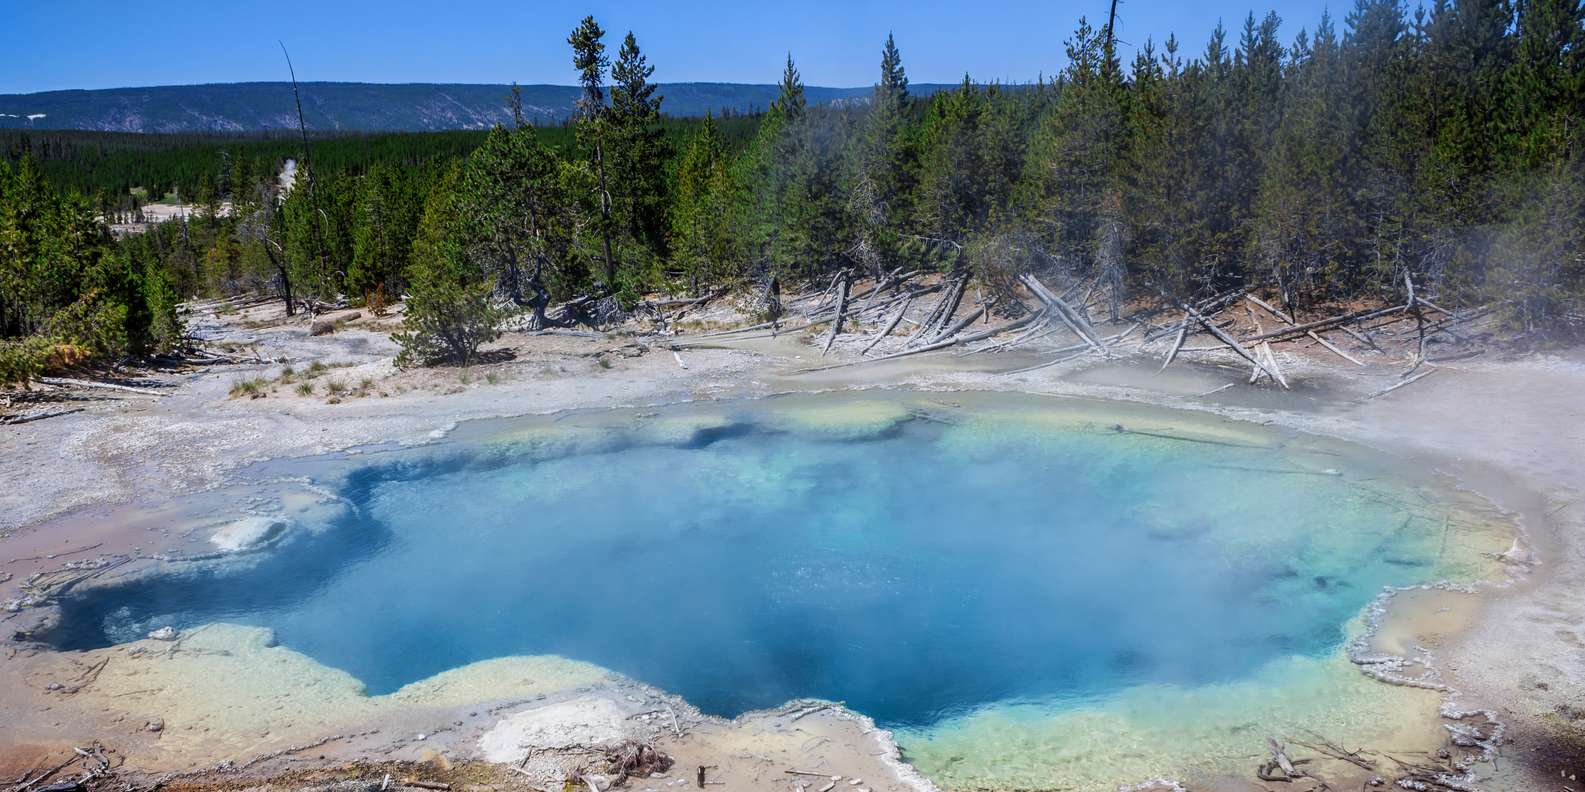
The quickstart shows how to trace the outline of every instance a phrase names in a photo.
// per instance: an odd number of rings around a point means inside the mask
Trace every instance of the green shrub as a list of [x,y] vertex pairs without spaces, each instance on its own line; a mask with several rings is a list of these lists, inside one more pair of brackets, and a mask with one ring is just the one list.
[[468,364],[474,359],[480,346],[499,337],[498,325],[503,317],[503,311],[492,304],[490,284],[458,284],[447,279],[415,281],[406,305],[402,332],[391,336],[402,347],[395,363],[401,367],[449,362]]
[[67,306],[48,321],[41,335],[83,348],[96,357],[109,357],[124,354],[128,347],[126,324],[127,307],[123,305],[101,300],[92,294]]
[[48,361],[56,346],[55,342],[40,336],[29,336],[20,339],[0,341],[0,385],[23,383],[42,374]]

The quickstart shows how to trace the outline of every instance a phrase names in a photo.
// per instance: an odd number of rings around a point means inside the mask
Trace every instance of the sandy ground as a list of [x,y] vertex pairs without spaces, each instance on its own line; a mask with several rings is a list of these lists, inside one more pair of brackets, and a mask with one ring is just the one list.
[[[1246,368],[1207,354],[1158,374],[1153,359],[1085,360],[1018,374],[999,373],[1045,361],[1038,347],[967,357],[948,352],[814,373],[802,369],[855,358],[863,337],[843,338],[827,359],[800,337],[679,345],[644,337],[509,334],[476,367],[397,371],[388,334],[400,316],[360,317],[319,338],[271,304],[237,310],[202,305],[188,320],[191,332],[239,362],[142,372],[124,382],[168,395],[41,388],[19,404],[82,407],[78,413],[0,429],[0,546],[0,600],[13,601],[29,577],[116,554],[192,552],[198,539],[167,529],[169,508],[235,481],[249,464],[388,443],[422,444],[472,419],[830,389],[878,387],[1016,391],[1151,403],[1330,436],[1419,460],[1453,477],[1516,516],[1525,534],[1509,557],[1517,579],[1465,618],[1426,617],[1423,635],[1381,637],[1406,645],[1434,639],[1450,712],[1489,708],[1507,725],[1500,760],[1479,766],[1483,789],[1580,789],[1570,777],[1585,772],[1585,601],[1576,583],[1585,563],[1585,357],[1577,351],[1507,357],[1495,353],[1440,365],[1432,376],[1382,397],[1367,397],[1399,379],[1401,357],[1355,349],[1365,368],[1289,344],[1278,353],[1294,389],[1245,384]],[[465,757],[519,762],[525,772],[496,773],[475,786],[533,783],[550,790],[555,779],[578,755],[546,750],[553,734],[578,734],[583,741],[628,737],[655,741],[688,771],[629,785],[647,790],[691,783],[698,764],[729,787],[819,791],[830,779],[785,774],[788,769],[841,776],[838,788],[929,789],[900,761],[886,734],[852,712],[796,706],[727,722],[701,717],[683,701],[576,664],[520,669],[470,668],[408,696],[374,697],[260,635],[221,633],[115,646],[112,658],[63,656],[27,642],[37,608],[0,614],[8,636],[0,669],[0,777],[18,775],[91,740],[102,739],[120,762],[150,775],[204,769],[226,760],[269,775],[363,757],[453,775]],[[217,663],[214,691],[189,690],[189,712],[247,690],[291,690],[298,699],[346,701],[339,718],[303,722],[315,708],[272,699],[276,714],[260,722],[228,723],[220,711],[198,730],[166,731],[152,702],[121,693],[184,662]],[[1264,790],[1250,779],[1200,779],[1200,788]],[[284,680],[274,687],[254,678],[260,666]],[[230,395],[249,380],[259,396]]]

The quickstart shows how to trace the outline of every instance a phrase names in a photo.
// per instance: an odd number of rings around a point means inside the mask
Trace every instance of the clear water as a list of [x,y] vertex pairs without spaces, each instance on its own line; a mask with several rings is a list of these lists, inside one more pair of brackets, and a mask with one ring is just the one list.
[[508,655],[552,654],[588,661],[682,695],[708,713],[731,715],[805,696],[839,700],[887,725],[916,730],[1001,706],[1038,701],[1047,709],[1079,708],[1148,686],[1183,688],[1240,682],[1283,662],[1335,656],[1349,621],[1384,587],[1457,575],[1441,517],[1380,487],[1332,456],[1233,441],[1188,442],[1051,417],[1039,409],[945,410],[945,422],[871,404],[856,411],[790,421],[769,405],[685,423],[686,431],[591,430],[598,444],[521,439],[468,443],[357,469],[338,485],[353,507],[330,525],[294,532],[268,553],[87,591],[65,602],[59,644],[80,649],[140,637],[155,626],[227,622],[272,627],[281,644],[357,676],[376,694],[473,661]]

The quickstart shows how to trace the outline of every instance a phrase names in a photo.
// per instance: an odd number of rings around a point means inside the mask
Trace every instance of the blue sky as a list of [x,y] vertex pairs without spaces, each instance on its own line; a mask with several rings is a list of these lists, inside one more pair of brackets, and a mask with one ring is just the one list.
[[[286,73],[275,41],[286,40],[301,79],[385,82],[506,82],[567,84],[574,81],[564,37],[584,14],[593,13],[607,31],[613,50],[624,32],[633,29],[661,81],[774,82],[790,49],[808,84],[850,86],[873,83],[880,46],[888,31],[894,31],[912,81],[956,82],[967,69],[977,78],[1021,82],[1062,67],[1062,42],[1080,15],[1104,21],[1107,2],[987,2],[812,0],[786,4],[759,2],[536,2],[532,0],[360,1],[229,0],[159,3],[19,0],[5,3],[6,28],[0,31],[0,94],[62,89],[285,79]],[[1255,7],[1247,0],[1124,0],[1120,6],[1119,38],[1135,44],[1176,31],[1188,50],[1197,52],[1219,17],[1235,32],[1248,10],[1275,10],[1284,18],[1283,40],[1318,20],[1325,0],[1277,0]]]

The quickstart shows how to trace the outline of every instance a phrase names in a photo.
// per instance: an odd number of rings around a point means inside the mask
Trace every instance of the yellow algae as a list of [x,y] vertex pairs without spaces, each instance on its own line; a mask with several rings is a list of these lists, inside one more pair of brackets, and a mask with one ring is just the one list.
[[529,697],[611,680],[612,674],[593,665],[553,656],[501,658],[470,664],[409,685],[386,696],[367,696],[362,682],[346,672],[326,666],[298,652],[277,645],[269,629],[227,624],[213,624],[183,632],[175,641],[145,640],[88,653],[87,662],[107,661],[94,684],[77,694],[82,704],[124,714],[129,719],[164,720],[164,728],[156,749],[169,760],[228,753],[248,754],[269,752],[316,735],[334,733],[412,708],[463,706],[500,699]]
[[914,417],[914,412],[905,401],[898,399],[859,398],[855,399],[829,399],[787,401],[783,403],[769,403],[766,410],[760,414],[760,422],[772,428],[799,432],[832,439],[859,440],[882,435]]
[[899,730],[896,735],[906,757],[922,773],[947,789],[1015,788],[1115,790],[1120,781],[1165,777],[1188,779],[1224,774],[1247,775],[1259,761],[1265,738],[1306,739],[1312,734],[1378,750],[1412,751],[1434,749],[1445,735],[1437,715],[1438,693],[1417,688],[1391,686],[1366,678],[1340,651],[1322,658],[1288,657],[1270,663],[1253,676],[1240,681],[1192,687],[1149,684],[1129,688],[1106,700],[1075,708],[1035,703],[996,705],[922,729]]
[[725,413],[718,411],[691,410],[684,412],[669,412],[649,417],[641,417],[635,424],[631,434],[637,442],[673,445],[696,443],[704,435],[729,429],[742,423]]

